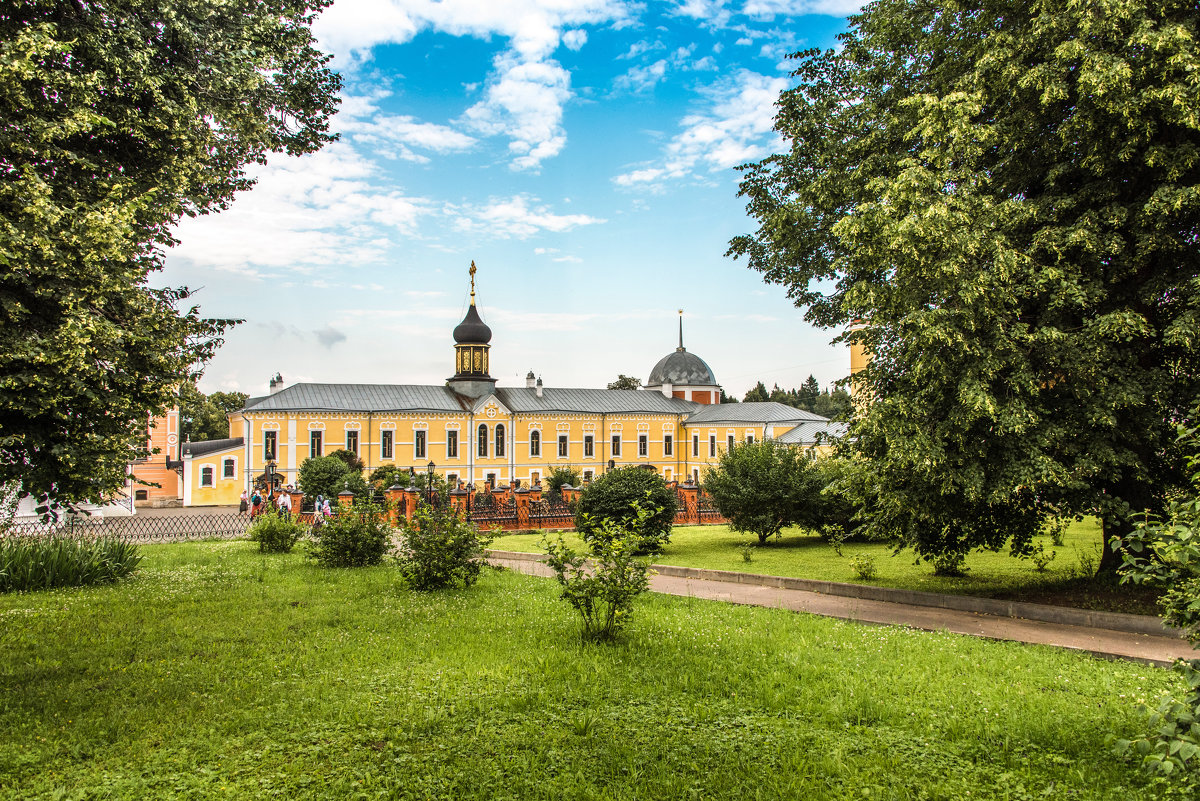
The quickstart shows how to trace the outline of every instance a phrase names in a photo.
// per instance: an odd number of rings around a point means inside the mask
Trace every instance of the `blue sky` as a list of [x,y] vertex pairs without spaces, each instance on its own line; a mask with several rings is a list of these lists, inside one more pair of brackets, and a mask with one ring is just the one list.
[[196,297],[206,315],[244,318],[207,369],[200,388],[262,394],[276,371],[290,384],[299,381],[440,384],[454,371],[451,333],[468,304],[467,268],[476,260],[479,311],[493,330],[490,373],[504,385],[520,385],[531,368],[551,387],[601,387],[622,372],[645,380],[653,364],[676,346],[678,309],[684,309],[685,345],[706,360],[728,393],[740,397],[756,380],[796,387],[811,373],[825,386],[848,373],[848,351],[828,344],[836,332],[812,329],[776,286],[724,255],[730,237],[754,229],[738,196],[736,165],[761,158],[781,147],[771,128],[774,98],[791,84],[786,54],[802,48],[832,46],[855,0],[695,0],[635,3],[611,0],[339,0],[319,18],[314,31],[344,78],[343,102],[333,125],[341,141],[305,158],[276,157],[255,173],[260,183],[223,214],[181,222],[162,281],[202,288]]

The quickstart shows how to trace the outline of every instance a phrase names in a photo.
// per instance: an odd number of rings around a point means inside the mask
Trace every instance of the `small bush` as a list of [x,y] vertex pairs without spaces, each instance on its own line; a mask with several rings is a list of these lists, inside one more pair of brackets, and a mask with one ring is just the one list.
[[638,557],[634,531],[641,530],[651,512],[638,508],[633,526],[624,529],[610,520],[592,524],[597,534],[592,545],[594,559],[590,560],[566,546],[560,535],[554,542],[544,538],[542,545],[548,555],[547,561],[562,588],[561,598],[571,604],[579,613],[583,621],[582,639],[590,641],[612,640],[630,620],[634,599],[649,588],[648,563]]
[[1056,557],[1057,553],[1053,550],[1046,552],[1043,542],[1038,542],[1037,545],[1030,550],[1029,557],[1033,563],[1035,568],[1039,572],[1044,572],[1048,566]]
[[492,539],[492,535],[481,533],[473,524],[459,516],[457,512],[447,506],[432,508],[422,505],[415,512],[412,520],[403,526],[403,543],[397,557],[399,570],[410,587],[417,590],[429,590],[453,587],[468,587],[477,581],[482,567],[486,562],[484,553]]
[[748,563],[752,562],[755,544],[750,542],[745,542],[740,545],[739,549],[744,562]]
[[269,553],[288,553],[305,532],[305,527],[290,517],[285,517],[276,509],[268,507],[267,511],[257,517],[248,530],[249,539],[258,543],[260,552]]
[[142,558],[137,545],[111,537],[91,538],[72,536],[52,535],[45,537],[22,537],[0,538],[0,592],[43,590],[57,587],[82,586],[112,582],[129,575],[135,570]]
[[593,480],[581,497],[576,510],[576,528],[583,539],[595,552],[599,541],[613,531],[623,531],[623,536],[631,540],[637,554],[648,555],[660,553],[669,542],[670,531],[678,505],[676,494],[657,473],[635,466],[630,466],[609,471]]
[[859,554],[850,558],[849,563],[850,566],[858,578],[869,581],[877,577],[878,572],[875,560],[871,555],[865,554]]
[[315,528],[307,556],[325,567],[361,567],[381,564],[390,544],[392,529],[384,509],[368,500],[356,499],[351,507],[341,509],[336,517]]

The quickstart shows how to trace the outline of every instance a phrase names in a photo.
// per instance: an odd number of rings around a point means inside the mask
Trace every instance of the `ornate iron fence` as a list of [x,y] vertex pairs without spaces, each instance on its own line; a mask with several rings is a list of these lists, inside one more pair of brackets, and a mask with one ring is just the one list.
[[213,539],[244,539],[250,521],[248,515],[234,514],[214,515],[177,515],[161,516],[93,517],[70,516],[58,522],[32,522],[16,523],[0,529],[0,537],[37,537],[59,535],[96,538],[103,537],[115,537],[126,541],[143,543],[191,541]]
[[566,503],[561,500],[555,501],[544,499],[540,500],[531,500],[529,504],[529,524],[531,528],[573,528],[575,524],[575,514],[573,509]]

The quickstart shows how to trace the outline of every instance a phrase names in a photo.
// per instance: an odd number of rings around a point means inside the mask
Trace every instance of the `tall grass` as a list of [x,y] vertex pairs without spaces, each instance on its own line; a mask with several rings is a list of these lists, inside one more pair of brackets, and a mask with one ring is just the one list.
[[93,538],[56,534],[43,537],[13,537],[0,539],[0,592],[43,590],[57,587],[80,586],[113,582],[134,572],[142,557],[137,545],[112,537]]

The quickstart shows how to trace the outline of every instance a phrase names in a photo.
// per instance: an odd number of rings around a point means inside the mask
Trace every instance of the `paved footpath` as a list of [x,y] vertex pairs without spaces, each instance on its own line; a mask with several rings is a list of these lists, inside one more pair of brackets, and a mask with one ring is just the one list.
[[[931,631],[944,631],[966,635],[1075,649],[1105,658],[1127,660],[1166,666],[1178,658],[1193,659],[1198,655],[1185,640],[1168,634],[1152,635],[923,606],[834,595],[811,591],[705,579],[655,575],[650,581],[651,590],[659,593],[784,609],[874,624],[901,625]],[[526,556],[496,554],[488,558],[490,563],[531,575],[554,576],[549,567]]]

